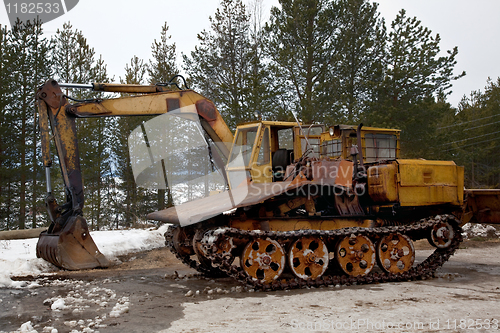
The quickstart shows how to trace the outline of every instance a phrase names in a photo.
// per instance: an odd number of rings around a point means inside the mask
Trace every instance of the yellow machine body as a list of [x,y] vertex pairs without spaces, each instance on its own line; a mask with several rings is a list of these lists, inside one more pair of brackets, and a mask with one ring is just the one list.
[[369,194],[373,201],[377,203],[398,203],[402,206],[424,206],[442,204],[448,204],[457,206],[461,206],[463,202],[464,171],[463,167],[456,166],[454,162],[442,161],[414,160],[415,159],[404,160],[398,159],[387,164],[377,165],[368,168],[368,186]]

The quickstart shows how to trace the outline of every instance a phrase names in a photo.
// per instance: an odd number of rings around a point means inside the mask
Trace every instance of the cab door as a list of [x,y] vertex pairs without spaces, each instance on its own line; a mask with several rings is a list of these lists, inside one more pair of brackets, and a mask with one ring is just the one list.
[[254,154],[252,160],[253,162],[250,170],[252,181],[256,183],[261,183],[272,182],[273,177],[272,173],[271,152],[270,130],[269,125],[263,125],[261,128],[259,139],[256,146],[254,150]]
[[235,135],[229,159],[226,168],[229,181],[229,186],[231,189],[248,183],[251,178],[251,169],[257,149],[256,148],[257,144],[260,140],[261,124],[257,123],[242,125],[238,126]]

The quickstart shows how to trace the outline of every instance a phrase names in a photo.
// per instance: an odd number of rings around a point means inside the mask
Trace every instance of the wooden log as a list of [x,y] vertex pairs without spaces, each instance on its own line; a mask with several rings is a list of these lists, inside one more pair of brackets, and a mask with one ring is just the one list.
[[30,229],[16,230],[4,231],[0,231],[0,240],[26,239],[31,238],[38,238],[41,232],[46,230],[49,228],[45,227],[40,228]]

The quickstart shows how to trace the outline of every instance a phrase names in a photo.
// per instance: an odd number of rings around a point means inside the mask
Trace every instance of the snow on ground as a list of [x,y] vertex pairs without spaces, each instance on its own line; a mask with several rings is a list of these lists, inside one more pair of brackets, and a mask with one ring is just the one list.
[[[18,288],[27,286],[27,283],[23,281],[12,281],[10,277],[15,276],[32,275],[36,275],[58,271],[58,268],[42,259],[36,257],[36,245],[38,238],[32,239],[10,240],[0,240],[0,287],[11,287]],[[91,235],[101,252],[109,259],[113,260],[117,256],[129,253],[145,251],[164,246],[165,239],[163,235],[169,225],[164,225],[157,229],[137,229],[105,231],[92,231]]]
[[[105,287],[106,284],[115,283],[117,282],[110,279],[101,280],[99,287],[92,283],[79,280],[62,280],[58,279],[52,280],[46,277],[38,279],[38,287],[42,288],[49,287],[57,287],[71,289],[67,293],[47,298],[43,301],[43,306],[50,306],[50,314],[54,320],[44,324],[36,324],[30,321],[23,323],[19,329],[10,333],[35,333],[39,332],[48,333],[57,333],[60,329],[64,332],[70,331],[76,333],[89,333],[98,332],[99,329],[107,327],[106,318],[117,318],[129,311],[131,303],[128,296],[119,297],[115,291]],[[62,319],[64,315],[74,320],[66,320]],[[0,324],[0,333],[6,333],[2,329]]]
[[491,238],[496,237],[500,237],[500,231],[496,231],[498,230],[493,226],[492,225],[480,224],[475,224],[467,223],[462,227],[463,229],[463,235],[465,239],[470,239],[476,237]]

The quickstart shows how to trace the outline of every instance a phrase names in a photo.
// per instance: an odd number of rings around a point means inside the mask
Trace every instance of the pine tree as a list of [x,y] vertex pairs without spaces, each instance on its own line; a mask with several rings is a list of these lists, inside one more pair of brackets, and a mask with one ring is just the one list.
[[266,44],[266,32],[264,28],[263,13],[263,0],[254,0],[249,3],[249,13],[250,17],[249,26],[249,38],[250,42],[249,59],[249,69],[245,101],[245,105],[249,113],[257,111],[261,113],[263,119],[274,119],[278,120],[281,118],[279,112],[279,101],[273,87],[273,78],[266,60],[265,50]]
[[[54,67],[55,79],[60,82],[71,83],[89,83],[93,81],[95,73],[94,67],[95,63],[95,52],[93,48],[89,46],[86,39],[81,31],[73,28],[72,24],[68,22],[63,24],[63,28],[57,30],[56,34],[53,40],[55,47],[54,58]],[[78,99],[85,99],[95,97],[96,93],[88,90],[78,89],[64,89],[66,94]]]
[[[107,188],[111,186],[109,175],[111,171],[111,157],[109,152],[111,143],[114,139],[113,135],[112,120],[109,118],[89,118],[84,120],[86,125],[86,130],[80,129],[79,135],[90,135],[90,145],[84,147],[85,156],[82,158],[85,169],[84,176],[86,177],[87,191],[90,195],[87,205],[91,218],[92,228],[97,230],[106,224],[105,217],[111,214],[109,201],[105,200],[104,194]],[[90,79],[94,82],[109,82],[109,78],[107,72],[107,68],[101,55],[97,61],[92,66]],[[103,93],[98,93],[94,98],[100,98]]]
[[465,96],[459,104],[457,112],[453,114],[452,119],[440,127],[438,131],[444,139],[436,148],[443,155],[447,156],[458,164],[465,166],[465,180],[466,188],[497,188],[500,184],[500,159],[496,153],[500,146],[500,134],[498,128],[500,121],[500,77],[495,81],[488,79],[485,91],[478,90],[471,92],[470,96]]
[[427,28],[422,26],[420,21],[416,17],[408,18],[405,11],[401,10],[391,25],[391,30],[388,35],[388,41],[386,55],[384,59],[384,78],[378,87],[370,108],[370,112],[366,115],[367,123],[384,127],[395,127],[403,130],[401,135],[404,152],[409,156],[425,157],[426,153],[424,147],[430,146],[430,141],[435,135],[436,123],[450,110],[450,105],[445,102],[446,97],[450,92],[451,82],[465,75],[465,72],[457,76],[453,76],[453,70],[456,63],[457,48],[447,51],[447,56],[440,56],[440,39],[439,35],[432,36],[432,32]]
[[339,17],[339,23],[337,60],[331,67],[330,75],[325,82],[332,90],[329,95],[334,100],[338,100],[340,110],[343,117],[334,120],[349,123],[358,123],[370,100],[377,82],[381,81],[383,70],[382,61],[385,56],[386,33],[384,22],[377,10],[377,4],[364,0],[343,0],[338,3],[342,13]]
[[[114,136],[115,138],[112,150],[113,151],[116,176],[119,178],[117,186],[118,190],[124,193],[124,197],[116,201],[117,225],[121,222],[123,226],[128,227],[144,219],[145,215],[151,211],[156,210],[153,202],[155,202],[153,193],[149,190],[137,188],[131,166],[128,145],[128,137],[133,130],[152,117],[145,116],[143,117],[119,117],[115,119],[116,123]],[[144,84],[147,67],[143,60],[134,55],[129,63],[125,67],[125,77],[120,79],[121,84]]]
[[49,59],[50,46],[49,41],[42,37],[41,21],[37,21],[22,23],[18,21],[12,28],[9,35],[9,41],[12,53],[11,64],[13,91],[13,97],[10,105],[12,114],[11,133],[15,141],[11,147],[15,150],[16,165],[15,169],[18,176],[18,184],[19,209],[18,228],[23,230],[26,226],[27,215],[32,214],[32,226],[37,227],[37,200],[41,189],[38,183],[39,160],[38,155],[36,112],[35,107],[35,94],[40,79],[51,76],[51,68]]
[[12,131],[11,126],[14,113],[12,112],[11,105],[13,97],[14,83],[12,73],[12,48],[9,39],[9,30],[5,27],[0,26],[0,123],[0,230],[9,229],[12,218],[12,212],[11,210],[13,198],[10,191],[12,184],[15,172],[12,164],[13,160],[11,155],[12,137]]
[[272,71],[277,81],[277,89],[280,93],[284,108],[296,111],[304,123],[323,122],[327,113],[331,111],[331,98],[326,96],[331,89],[326,86],[337,84],[326,81],[330,68],[336,61],[337,40],[334,35],[338,28],[337,3],[325,0],[280,0],[281,8],[272,7],[270,23],[265,26],[268,34],[267,47],[267,55],[270,59]]
[[168,33],[169,28],[166,22],[162,27],[160,40],[159,42],[155,39],[152,45],[152,58],[147,69],[149,76],[149,83],[152,84],[169,82],[171,78],[179,73],[176,64],[176,47],[175,43],[169,44],[171,37]]
[[126,63],[125,70],[125,76],[123,80],[120,76],[120,82],[123,84],[142,84],[144,81],[144,77],[148,67],[144,64],[144,60],[140,59],[134,55],[130,62],[130,65]]
[[251,73],[250,59],[252,51],[249,36],[249,16],[244,5],[241,0],[222,0],[213,18],[209,18],[211,25],[211,31],[204,30],[198,34],[198,44],[191,53],[191,58],[183,54],[183,68],[188,74],[193,86],[207,97],[215,102],[228,125],[234,128],[236,124],[253,118],[253,110],[249,110],[245,100],[248,89],[248,80]]
[[[164,83],[169,82],[173,77],[179,73],[176,63],[176,47],[175,43],[169,44],[171,36],[167,34],[169,28],[166,22],[162,27],[160,43],[155,39],[152,45],[152,59],[149,64],[148,68],[149,80],[149,84]],[[160,210],[173,206],[173,202],[171,192],[169,188],[165,189],[158,189],[157,194],[157,209]]]

